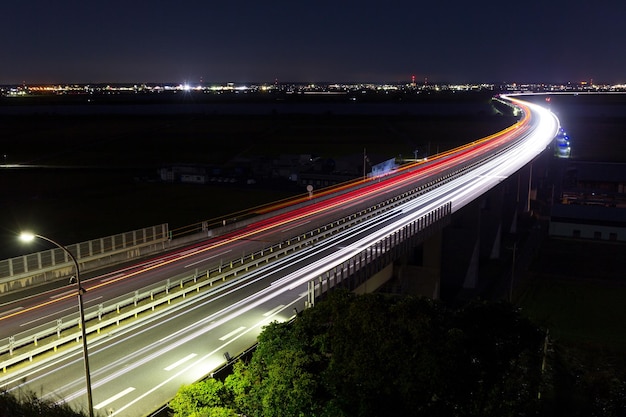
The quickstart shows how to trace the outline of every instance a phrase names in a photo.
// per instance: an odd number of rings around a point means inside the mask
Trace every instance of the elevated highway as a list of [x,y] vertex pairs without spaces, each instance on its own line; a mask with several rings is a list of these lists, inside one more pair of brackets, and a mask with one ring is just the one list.
[[[379,268],[367,270],[376,275],[393,258],[384,257],[405,242],[444,225],[451,215],[465,207],[531,161],[548,146],[558,131],[558,120],[545,108],[506,97],[523,111],[519,122],[505,130],[422,163],[405,166],[393,175],[365,180],[314,198],[288,202],[262,213],[248,221],[229,227],[202,242],[87,281],[84,299],[87,308],[91,367],[95,407],[112,415],[131,416],[144,415],[171,398],[181,384],[191,382],[207,374],[224,362],[224,356],[239,352],[252,345],[262,326],[272,320],[287,320],[297,311],[311,305],[324,289],[347,280],[350,275],[377,262]],[[12,352],[2,352],[0,384],[10,390],[30,389],[47,397],[84,405],[84,383],[79,344],[71,339],[37,356],[16,362],[14,358],[26,350],[76,334],[75,292],[65,288],[2,306],[0,316],[0,345],[13,345]],[[126,311],[131,313],[120,323],[98,324]],[[56,326],[56,334],[43,336],[36,342],[29,338]],[[19,340],[32,340],[27,345],[16,347],[16,334]],[[123,300],[131,300],[120,308]]]

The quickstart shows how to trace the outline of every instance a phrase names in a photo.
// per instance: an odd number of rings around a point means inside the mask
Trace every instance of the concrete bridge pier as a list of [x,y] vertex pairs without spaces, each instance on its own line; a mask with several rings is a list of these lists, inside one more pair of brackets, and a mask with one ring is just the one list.
[[478,280],[478,275],[480,248],[481,202],[473,202],[453,215],[452,224],[443,230],[443,236],[441,248],[441,273],[440,277],[441,287],[441,299],[454,299],[461,290],[472,289],[476,288]]
[[491,190],[480,198],[453,215],[452,224],[443,230],[443,239],[441,261],[441,297],[445,299],[452,299],[456,297],[463,291],[474,292],[484,286],[487,278],[480,275],[480,267],[483,262],[500,259],[502,237],[507,231],[503,231],[506,215],[510,210],[505,203],[508,199],[506,192],[508,187],[501,185]]
[[412,254],[396,262],[394,274],[398,279],[403,293],[417,294],[434,298],[453,299],[457,297],[463,292],[475,292],[485,285],[486,277],[481,277],[480,268],[483,262],[499,259],[501,254],[501,244],[503,235],[507,233],[513,218],[514,202],[509,192],[516,192],[517,187],[512,187],[506,182],[487,193],[482,197],[454,214],[450,225],[429,237],[424,243],[415,248]]

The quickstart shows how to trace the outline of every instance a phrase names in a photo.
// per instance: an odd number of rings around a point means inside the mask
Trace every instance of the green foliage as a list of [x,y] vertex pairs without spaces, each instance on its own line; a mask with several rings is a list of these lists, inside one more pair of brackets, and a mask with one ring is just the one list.
[[27,393],[17,397],[6,392],[0,392],[0,416],[5,417],[85,417],[86,414],[74,411],[68,404],[57,404],[51,401],[38,399],[33,393]]
[[437,415],[456,416],[484,416],[535,415],[539,413],[538,393],[542,388],[543,377],[541,366],[544,334],[508,303],[473,303],[459,310],[450,309],[441,303],[423,298],[391,298],[375,294],[357,296],[341,291],[334,291],[327,300],[301,313],[292,324],[274,323],[267,326],[259,337],[257,349],[248,364],[238,362],[217,396],[222,401],[200,401],[193,395],[180,396],[197,411],[200,407],[231,406],[235,411],[250,417],[314,416],[335,417],[398,415],[427,416]]
[[169,406],[175,413],[175,417],[204,416],[213,416],[214,408],[222,406],[228,398],[228,394],[222,382],[211,378],[197,383],[181,387],[174,398],[170,401]]
[[288,324],[270,323],[259,337],[257,348],[248,366],[238,363],[235,367],[233,374],[226,379],[225,385],[233,394],[234,402],[244,414],[252,416],[291,417],[318,412],[321,408],[317,401],[317,376],[313,371],[320,356],[308,351],[306,340],[299,339]]
[[224,384],[231,393],[235,407],[245,415],[254,416],[261,406],[260,402],[257,397],[255,392],[253,392],[253,386],[259,383],[253,375],[253,372],[241,361],[235,363],[232,374],[227,377]]
[[201,411],[193,412],[185,417],[239,417],[239,415],[232,409],[218,406],[216,407],[205,408]]

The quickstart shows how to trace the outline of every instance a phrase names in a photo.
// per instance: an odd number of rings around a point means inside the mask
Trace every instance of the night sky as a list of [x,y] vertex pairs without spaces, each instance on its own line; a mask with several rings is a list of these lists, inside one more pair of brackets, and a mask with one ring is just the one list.
[[439,1],[303,0],[248,1],[80,0],[10,0],[1,5],[0,38],[2,42],[0,65],[0,84],[155,82],[195,83],[320,81],[343,82],[406,82],[413,73],[418,81],[461,83],[472,82],[569,82],[590,81],[613,84],[626,82],[626,3],[615,0],[595,2],[575,0],[531,0],[526,2],[446,0]]

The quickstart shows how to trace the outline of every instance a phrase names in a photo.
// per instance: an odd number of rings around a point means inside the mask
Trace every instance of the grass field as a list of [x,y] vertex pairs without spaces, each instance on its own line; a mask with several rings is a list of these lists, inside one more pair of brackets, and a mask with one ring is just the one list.
[[601,346],[626,353],[626,280],[626,266],[623,261],[626,250],[626,245],[622,244],[551,239],[542,244],[540,254],[528,276],[520,287],[516,301],[530,317],[551,331],[553,337],[569,343],[583,343],[592,346]]
[[73,243],[167,222],[173,229],[236,212],[305,192],[292,188],[258,184],[254,187],[215,185],[170,184],[135,180],[142,175],[155,176],[159,167],[179,163],[226,166],[237,158],[275,157],[281,154],[314,154],[326,157],[361,154],[365,147],[369,155],[378,154],[388,159],[400,154],[411,155],[416,148],[432,153],[452,148],[500,130],[515,122],[511,118],[499,116],[450,115],[427,118],[413,115],[369,116],[341,116],[328,114],[248,116],[238,115],[198,115],[130,116],[110,115],[64,116],[44,114],[1,118],[2,150],[8,156],[4,162],[56,166],[85,167],[80,169],[10,169],[0,171],[0,211],[0,258],[16,256],[15,235],[25,228],[55,237],[64,243]]

